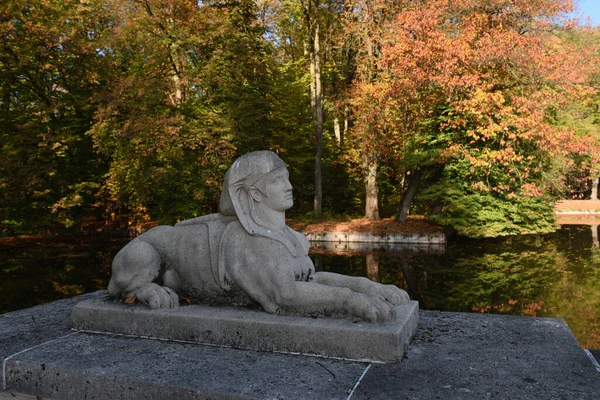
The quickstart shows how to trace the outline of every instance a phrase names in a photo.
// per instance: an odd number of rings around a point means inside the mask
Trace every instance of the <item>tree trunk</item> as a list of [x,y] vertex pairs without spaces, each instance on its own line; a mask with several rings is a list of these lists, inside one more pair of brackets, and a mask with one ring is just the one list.
[[314,57],[315,105],[315,118],[316,140],[315,175],[315,190],[314,209],[316,217],[320,217],[322,210],[322,188],[321,165],[323,141],[323,129],[324,117],[322,99],[323,99],[321,75],[320,44],[319,27],[318,10],[317,15],[314,39]]
[[599,248],[600,247],[600,243],[598,233],[598,229],[599,225],[591,225],[592,238],[593,242],[593,247]]
[[319,12],[320,0],[308,0],[304,5],[305,19],[309,34],[310,80],[310,97],[316,136],[315,177],[314,212],[317,218],[321,216],[322,208],[322,177],[321,164],[322,156],[324,115],[323,108],[323,98],[321,74],[320,24]]
[[377,181],[378,175],[378,163],[376,157],[369,157],[370,159],[366,165],[366,177],[365,181],[366,187],[366,193],[365,216],[368,220],[379,220],[380,218],[378,206],[378,185]]
[[343,146],[344,138],[347,136],[349,128],[349,109],[348,105],[345,105],[344,110],[344,127],[341,138],[340,146]]
[[[363,152],[366,159],[366,196],[365,215],[368,220],[380,220],[378,205],[378,174],[379,154],[373,151],[372,146],[378,144],[378,128],[374,128],[372,124],[368,123],[364,127],[366,140],[363,138]],[[366,2],[368,16],[364,19],[370,23],[367,26],[367,31],[365,37],[365,50],[367,54],[366,61],[366,75],[362,78],[369,82],[373,82],[376,76],[375,71],[374,44],[371,38],[372,33],[369,27],[373,22],[373,17],[369,2]]]
[[409,185],[406,191],[403,196],[399,211],[397,215],[396,220],[400,222],[405,222],[409,209],[411,203],[417,190],[420,185],[421,180],[422,176],[422,171],[417,169],[412,171],[412,175],[410,179]]
[[336,140],[338,146],[341,146],[342,141],[342,137],[341,126],[339,118],[337,114],[336,114],[334,118],[333,125],[334,123],[334,132]]
[[592,181],[591,200],[598,200],[598,189],[600,178],[593,178]]
[[344,139],[348,132],[349,124],[348,118],[349,114],[348,106],[346,104],[343,111],[343,130],[342,128],[342,124],[338,115],[336,114],[334,118],[334,132],[337,143],[339,147],[343,147]]

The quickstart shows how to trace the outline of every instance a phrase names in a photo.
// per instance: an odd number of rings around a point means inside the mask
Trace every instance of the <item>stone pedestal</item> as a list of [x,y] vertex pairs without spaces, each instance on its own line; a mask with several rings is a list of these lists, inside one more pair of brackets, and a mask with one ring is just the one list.
[[215,307],[200,305],[189,305],[174,309],[151,310],[140,305],[128,305],[105,298],[82,301],[74,307],[71,317],[74,330],[119,334],[132,336],[224,346],[242,349],[300,354],[389,363],[400,362],[417,327],[418,319],[418,303],[412,300],[409,305],[398,307],[396,320],[386,324],[374,324],[335,318],[318,318],[275,315],[256,310],[228,307]]

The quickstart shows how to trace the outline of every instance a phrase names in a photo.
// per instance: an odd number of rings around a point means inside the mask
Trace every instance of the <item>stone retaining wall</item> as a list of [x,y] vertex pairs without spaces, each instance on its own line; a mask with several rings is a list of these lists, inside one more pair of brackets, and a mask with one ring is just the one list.
[[422,244],[426,245],[433,244],[442,245],[446,244],[446,233],[403,233],[381,234],[375,234],[359,232],[312,232],[305,234],[310,242],[327,242],[350,243],[403,243]]

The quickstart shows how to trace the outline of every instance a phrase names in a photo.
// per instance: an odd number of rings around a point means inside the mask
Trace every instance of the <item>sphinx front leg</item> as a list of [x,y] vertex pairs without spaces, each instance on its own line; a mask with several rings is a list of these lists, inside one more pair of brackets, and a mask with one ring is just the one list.
[[314,282],[330,286],[345,287],[357,292],[373,297],[378,297],[383,299],[395,306],[405,305],[409,303],[410,298],[407,292],[394,285],[385,285],[375,282],[363,277],[353,277],[327,272],[317,272],[314,277]]
[[109,295],[119,298],[134,298],[139,302],[153,308],[173,308],[179,306],[179,296],[173,289],[153,283],[159,275],[162,260],[157,250],[150,244],[142,240],[137,239],[128,244],[115,256],[112,266],[112,277],[108,287]]

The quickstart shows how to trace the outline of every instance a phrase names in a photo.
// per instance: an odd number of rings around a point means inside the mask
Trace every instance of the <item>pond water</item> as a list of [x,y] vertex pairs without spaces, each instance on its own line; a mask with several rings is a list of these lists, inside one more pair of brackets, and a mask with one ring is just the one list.
[[[318,250],[312,256],[316,264],[323,270],[357,276],[365,276],[384,283],[392,283],[406,289],[414,299],[418,300],[422,309],[450,311],[479,312],[564,318],[583,348],[600,348],[600,249],[594,241],[590,226],[563,226],[557,233],[541,236],[525,236],[486,240],[468,240],[460,237],[447,245],[444,252],[419,252],[418,248],[389,252],[355,252],[348,254]],[[4,239],[0,241],[0,313],[26,308],[34,305],[105,288],[110,277],[110,263],[115,254],[129,239],[123,238],[72,237],[36,238],[26,240]]]

